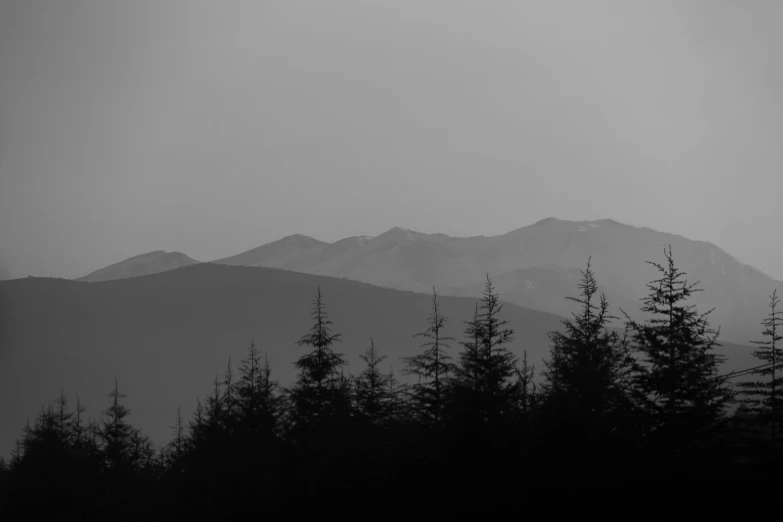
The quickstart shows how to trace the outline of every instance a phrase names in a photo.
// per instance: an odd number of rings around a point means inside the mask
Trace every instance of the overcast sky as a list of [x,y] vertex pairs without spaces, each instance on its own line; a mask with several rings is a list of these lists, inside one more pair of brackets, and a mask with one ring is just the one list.
[[134,255],[155,250],[180,251],[202,262],[231,255],[297,232],[330,242],[351,235],[377,235],[393,226],[457,236],[501,234],[551,216],[573,220],[611,219],[715,243],[742,261],[783,280],[783,2],[742,0],[558,1],[399,1],[0,0],[0,257],[7,259],[14,277],[33,275],[73,278]]

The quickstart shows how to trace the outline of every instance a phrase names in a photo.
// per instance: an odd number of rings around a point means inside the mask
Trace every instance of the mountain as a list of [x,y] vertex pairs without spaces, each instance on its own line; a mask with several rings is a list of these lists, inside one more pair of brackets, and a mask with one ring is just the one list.
[[[292,364],[306,350],[294,344],[311,328],[311,303],[319,284],[335,331],[343,334],[343,341],[336,347],[351,362],[345,373],[359,373],[363,367],[359,358],[373,336],[377,348],[388,357],[387,362],[403,380],[400,358],[418,353],[421,341],[412,336],[426,328],[432,296],[385,288],[339,279],[276,269],[225,266],[203,263],[151,275],[93,283],[51,278],[26,278],[0,282],[0,407],[0,456],[7,454],[28,417],[32,418],[64,389],[72,405],[78,392],[90,415],[97,416],[108,406],[107,393],[112,389],[115,373],[132,413],[130,420],[160,443],[167,440],[178,404],[188,415],[196,406],[196,398],[208,395],[216,375],[222,379],[230,357],[235,372],[252,338],[261,350],[267,350],[275,379],[286,385],[292,383],[296,372]],[[517,332],[511,348],[520,355],[525,347],[538,372],[542,368],[541,359],[548,351],[547,331],[560,327],[557,316],[508,304],[501,314]],[[463,321],[472,317],[475,299],[444,296],[440,301],[443,314],[449,319],[445,333],[462,340]],[[455,357],[461,347],[454,341],[450,350]]]
[[95,271],[77,280],[78,281],[92,282],[105,281],[149,275],[199,263],[181,252],[167,252],[159,250],[136,256]]
[[[577,222],[549,218],[498,236],[461,238],[438,234],[428,234],[395,227],[374,238],[350,238],[330,244],[308,238],[307,248],[288,248],[284,257],[265,256],[264,266],[290,269],[312,274],[341,277],[396,289],[429,293],[434,285],[444,294],[478,297],[488,272],[503,289],[511,302],[563,315],[569,303],[560,298],[578,293],[574,280],[589,258],[598,281],[607,295],[613,315],[621,316],[620,307],[636,319],[642,318],[640,299],[649,293],[645,285],[659,276],[657,270],[646,261],[665,263],[664,249],[671,245],[677,268],[684,272],[689,282],[698,282],[703,291],[695,294],[691,302],[701,311],[715,309],[711,316],[712,326],[721,326],[723,339],[740,343],[759,338],[759,323],[767,313],[768,296],[776,288],[783,293],[783,284],[739,261],[712,243],[687,239],[681,236],[623,224],[610,219]],[[279,241],[250,251],[263,251]],[[212,263],[231,264],[222,259]]]
[[304,235],[295,234],[233,256],[213,261],[213,263],[234,266],[243,266],[256,267],[260,266],[280,268],[290,261],[316,252],[330,245],[329,244]]

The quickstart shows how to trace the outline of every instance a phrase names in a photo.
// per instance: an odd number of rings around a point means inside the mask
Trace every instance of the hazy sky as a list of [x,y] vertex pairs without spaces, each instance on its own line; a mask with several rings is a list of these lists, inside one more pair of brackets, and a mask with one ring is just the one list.
[[715,243],[742,261],[783,280],[783,163],[783,6],[780,0],[521,1],[395,1],[0,0],[0,256],[9,262],[13,276],[77,277],[122,259],[153,250],[181,251],[202,262],[231,255],[295,232],[328,241],[359,234],[376,235],[394,226],[458,236],[501,234],[550,216],[574,220],[607,218]]

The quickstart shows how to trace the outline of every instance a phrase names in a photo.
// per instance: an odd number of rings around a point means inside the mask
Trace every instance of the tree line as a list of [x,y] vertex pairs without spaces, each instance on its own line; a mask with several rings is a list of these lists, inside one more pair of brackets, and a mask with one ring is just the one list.
[[[599,289],[589,259],[574,300],[580,310],[563,321],[563,330],[550,333],[551,351],[536,385],[536,368],[507,348],[516,333],[502,317],[503,306],[489,276],[472,318],[464,321],[462,341],[447,336],[435,288],[425,330],[414,336],[423,340],[419,353],[402,361],[413,383],[401,383],[371,337],[363,355],[364,369],[357,375],[345,375],[346,358],[335,349],[341,339],[327,313],[324,297],[318,287],[311,311],[313,326],[296,343],[307,350],[296,362],[297,379],[290,387],[281,387],[274,378],[267,357],[252,341],[236,372],[229,361],[223,380],[215,378],[211,392],[187,420],[177,410],[169,443],[156,451],[148,438],[132,426],[116,380],[101,420],[85,419],[79,397],[72,412],[64,393],[24,427],[9,460],[0,460],[0,513],[37,512],[88,519],[132,520],[186,516],[222,520],[241,513],[324,511],[326,506],[379,507],[389,503],[426,506],[450,513],[543,488],[575,481],[582,487],[603,488],[667,481],[670,485],[747,473],[757,478],[780,467],[781,381],[779,369],[782,316],[776,291],[770,297],[770,314],[762,321],[764,341],[755,341],[760,365],[749,372],[756,379],[736,384],[719,374],[718,331],[711,328],[707,316],[685,302],[697,290],[675,266],[669,247],[665,264],[651,263],[659,272],[643,302],[648,321],[633,321],[626,312],[624,333],[609,328],[609,303]],[[726,411],[730,404],[741,405],[733,416]]]

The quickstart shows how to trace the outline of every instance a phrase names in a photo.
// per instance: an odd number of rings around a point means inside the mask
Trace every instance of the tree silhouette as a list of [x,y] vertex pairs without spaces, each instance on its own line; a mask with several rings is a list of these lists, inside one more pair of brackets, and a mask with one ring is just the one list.
[[716,378],[719,364],[725,359],[714,352],[719,332],[710,328],[707,317],[713,310],[698,315],[693,305],[678,304],[702,289],[693,288],[699,283],[688,284],[676,266],[675,268],[670,246],[666,253],[667,266],[647,261],[662,274],[661,278],[648,283],[649,294],[644,300],[642,311],[652,314],[653,318],[643,323],[635,322],[624,312],[634,349],[642,358],[635,379],[644,400],[643,406],[649,413],[651,433],[675,448],[683,447],[697,435],[714,426],[724,413],[724,408],[732,398],[731,389],[721,380]]
[[770,427],[773,446],[777,441],[777,426],[781,421],[781,414],[783,399],[780,388],[783,384],[779,369],[783,363],[783,349],[777,347],[779,341],[783,340],[783,311],[777,309],[780,301],[776,288],[770,296],[769,314],[761,323],[764,328],[762,335],[770,339],[763,341],[750,341],[761,348],[752,354],[764,363],[763,367],[753,371],[752,375],[768,379],[736,383],[737,387],[741,389],[740,394],[745,398],[741,401],[748,413],[754,415],[763,425]]
[[515,413],[515,397],[518,392],[518,383],[512,380],[517,373],[517,359],[506,346],[513,340],[513,329],[507,328],[508,321],[499,319],[503,306],[499,301],[499,296],[495,294],[491,279],[487,273],[484,293],[473,321],[468,321],[465,333],[471,340],[463,344],[467,349],[460,354],[460,364],[457,368],[458,387],[461,391],[462,399],[481,424],[489,424],[502,418],[507,418]]
[[[572,313],[572,319],[561,320],[565,330],[548,333],[552,343],[550,357],[545,363],[543,390],[543,411],[544,435],[548,444],[559,446],[558,455],[573,464],[578,459],[589,459],[594,455],[600,455],[606,467],[608,452],[617,453],[630,434],[627,423],[633,411],[632,392],[629,386],[629,379],[635,369],[635,361],[625,342],[614,331],[610,332],[607,327],[612,316],[608,312],[608,303],[604,294],[600,295],[598,305],[593,301],[599,289],[589,259],[579,284],[580,297],[565,297],[581,306],[578,313]],[[580,467],[589,469],[595,467],[596,462],[588,463],[583,460]]]
[[341,340],[341,334],[332,334],[331,327],[333,323],[328,318],[320,288],[318,287],[311,312],[314,322],[309,333],[305,335],[296,343],[300,346],[311,346],[312,350],[295,361],[295,367],[299,370],[296,383],[290,392],[295,407],[296,421],[302,427],[312,423],[318,424],[322,419],[338,412],[348,410],[349,390],[339,370],[347,363],[342,355],[333,351],[332,345]]
[[170,443],[171,452],[169,455],[170,465],[173,465],[181,460],[187,449],[187,439],[186,426],[181,413],[181,406],[178,406],[175,424],[171,426],[172,432],[172,439]]
[[356,379],[356,392],[357,404],[359,413],[369,420],[373,425],[385,421],[386,406],[388,401],[388,382],[391,376],[381,373],[379,366],[387,357],[379,355],[371,337],[370,345],[360,358],[366,363],[366,367]]
[[527,350],[523,350],[523,355],[521,368],[517,367],[516,372],[518,380],[518,385],[517,389],[519,396],[519,409],[522,414],[528,416],[535,410],[538,405],[539,395],[537,387],[534,381],[535,371],[535,365],[528,364]]
[[111,406],[103,412],[104,418],[99,435],[103,443],[103,453],[105,457],[105,464],[111,473],[126,473],[132,470],[134,464],[132,450],[132,440],[134,433],[133,427],[124,420],[130,414],[130,410],[121,403],[119,399],[127,397],[119,392],[117,380],[115,375],[115,387],[108,396],[113,400]]
[[404,372],[409,375],[415,375],[419,377],[419,382],[413,386],[413,396],[420,414],[425,422],[439,424],[445,403],[445,393],[448,383],[449,375],[453,370],[452,357],[444,350],[451,347],[447,342],[455,339],[444,335],[443,331],[447,318],[441,315],[439,306],[437,293],[433,286],[432,311],[428,318],[428,327],[425,331],[415,334],[414,337],[421,337],[427,340],[420,346],[425,350],[416,356],[404,358],[405,368]]
[[609,417],[626,410],[630,401],[629,392],[624,386],[627,377],[633,370],[634,360],[615,331],[610,332],[607,327],[611,319],[619,319],[608,314],[609,306],[604,294],[600,294],[599,305],[592,302],[599,289],[588,259],[586,270],[582,271],[582,279],[578,286],[581,291],[580,297],[565,297],[581,305],[580,313],[572,313],[573,318],[560,321],[565,327],[565,332],[553,332],[550,338],[554,340],[553,355],[546,365],[545,376],[547,380],[544,388],[548,398],[558,403],[558,407],[567,409],[571,413],[582,419],[582,427],[591,432],[579,434],[593,439],[604,435],[601,431],[610,429]]

